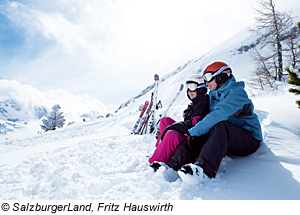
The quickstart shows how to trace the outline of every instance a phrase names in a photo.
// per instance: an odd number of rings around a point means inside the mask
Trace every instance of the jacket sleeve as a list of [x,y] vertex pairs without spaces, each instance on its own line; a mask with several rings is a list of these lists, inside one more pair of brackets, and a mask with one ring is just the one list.
[[244,90],[235,90],[233,91],[231,90],[219,102],[215,105],[213,110],[208,114],[200,121],[193,127],[189,130],[189,134],[192,136],[202,136],[202,135],[207,133],[217,124],[222,121],[225,121],[232,117],[236,116],[237,114],[241,113],[246,104],[249,104],[250,102],[246,93]]
[[190,119],[190,115],[193,108],[193,104],[189,104],[187,108],[183,111],[183,115],[182,115],[184,120],[189,120]]

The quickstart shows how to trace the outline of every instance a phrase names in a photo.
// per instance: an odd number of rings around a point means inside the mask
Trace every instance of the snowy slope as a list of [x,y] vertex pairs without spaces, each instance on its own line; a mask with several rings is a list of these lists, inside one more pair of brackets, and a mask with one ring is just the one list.
[[[151,135],[135,136],[130,134],[134,124],[139,114],[137,110],[139,105],[150,99],[151,86],[148,86],[146,91],[140,93],[121,106],[115,115],[107,118],[97,119],[85,123],[81,122],[55,131],[24,138],[17,138],[0,142],[0,199],[107,199],[111,200],[134,199],[165,199],[169,200],[180,199],[300,199],[300,130],[298,123],[300,116],[300,112],[294,102],[297,98],[286,91],[290,86],[281,83],[276,91],[266,91],[251,97],[262,125],[264,137],[264,141],[258,151],[247,157],[224,157],[216,178],[204,184],[197,186],[190,186],[184,183],[179,179],[174,182],[169,182],[165,180],[161,172],[155,173],[149,167],[147,158],[154,150],[155,138]],[[200,58],[192,60],[169,75],[160,83],[158,96],[162,101],[164,109],[177,91],[179,87],[190,75],[203,70],[206,64],[215,60],[223,60],[229,64],[238,80],[246,78],[254,67],[250,60],[251,50],[240,49],[251,44],[257,40],[243,31]],[[168,114],[176,120],[182,120],[182,111],[189,102],[184,91]]]
[[[294,104],[294,96],[286,92],[287,87],[283,85],[280,91],[266,93],[253,99],[262,124],[265,139],[258,151],[249,157],[225,157],[216,178],[200,186],[190,186],[183,183],[180,179],[171,183],[165,180],[160,172],[155,174],[149,167],[146,156],[153,152],[155,139],[152,135],[134,136],[129,134],[137,115],[114,116],[106,119],[99,119],[86,123],[79,124],[30,138],[1,143],[0,151],[1,155],[0,162],[0,199],[140,199],[278,199],[300,199],[300,134],[298,123],[300,112]],[[172,116],[180,118],[179,112]],[[177,106],[182,109],[184,104]]]
[[[260,37],[259,35],[255,36],[250,34],[247,28],[224,42],[202,56],[191,60],[177,68],[176,70],[171,72],[164,77],[160,77],[161,81],[160,85],[159,94],[163,101],[163,105],[168,103],[173,98],[169,94],[171,91],[175,95],[181,84],[190,76],[197,73],[202,73],[206,66],[213,61],[223,61],[230,65],[234,72],[236,79],[239,80],[249,77],[256,68],[251,59],[253,48],[259,46]],[[135,96],[124,103],[116,110],[117,113],[121,113],[131,111],[132,109],[137,110],[139,105],[143,104],[145,100],[150,99],[150,94],[155,84],[148,86]],[[186,94],[181,94],[180,100],[186,99]]]

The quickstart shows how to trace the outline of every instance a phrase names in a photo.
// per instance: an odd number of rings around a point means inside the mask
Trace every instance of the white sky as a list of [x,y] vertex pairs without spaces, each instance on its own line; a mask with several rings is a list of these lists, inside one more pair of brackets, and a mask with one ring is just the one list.
[[[6,25],[15,29],[15,34],[24,41],[15,53],[4,61],[0,62],[1,78],[15,79],[24,84],[29,84],[40,90],[45,90],[61,88],[75,94],[86,93],[101,100],[105,105],[118,105],[130,98],[151,83],[155,72],[162,76],[172,71],[189,60],[200,56],[233,35],[254,23],[254,7],[257,7],[257,0],[212,0],[206,1],[196,0],[77,0],[22,0],[18,1],[0,1],[0,13],[10,20]],[[279,0],[274,2],[282,9],[289,9],[286,5],[300,4],[295,0]]]

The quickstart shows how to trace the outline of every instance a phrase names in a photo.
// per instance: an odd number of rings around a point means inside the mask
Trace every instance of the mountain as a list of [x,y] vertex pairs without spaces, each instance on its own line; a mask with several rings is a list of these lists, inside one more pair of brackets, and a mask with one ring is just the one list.
[[[104,116],[108,113],[107,108],[100,101],[92,99],[87,95],[74,95],[62,90],[54,90],[46,92],[41,92],[29,85],[21,85],[18,81],[0,80],[0,129],[1,139],[6,138],[10,138],[16,135],[15,131],[20,132],[29,132],[31,134],[35,134],[40,130],[39,125],[41,122],[41,118],[45,117],[51,109],[53,105],[58,104],[62,107],[67,124],[74,121],[82,121],[83,119],[89,119]],[[35,124],[35,129],[29,125]],[[26,127],[30,127],[30,131]]]
[[[264,139],[260,147],[253,155],[245,157],[226,156],[222,162],[216,178],[198,186],[190,186],[184,183],[179,179],[174,182],[170,182],[164,179],[162,172],[154,173],[149,166],[148,157],[155,148],[155,137],[151,134],[138,136],[130,134],[134,124],[139,114],[138,109],[139,105],[150,99],[153,85],[148,86],[143,90],[121,105],[114,116],[94,119],[88,122],[82,122],[54,131],[23,138],[18,138],[0,141],[0,199],[12,200],[21,199],[45,199],[116,200],[195,200],[206,199],[217,200],[224,199],[228,200],[235,199],[287,199],[300,200],[300,134],[299,123],[300,113],[295,103],[296,98],[288,90],[289,86],[285,83],[278,83],[278,89],[271,89],[258,93],[250,93],[251,89],[247,88],[254,104],[262,127]],[[161,79],[159,86],[158,98],[162,101],[163,108],[158,111],[163,111],[183,82],[192,74],[201,72],[209,62],[220,60],[228,63],[232,68],[237,80],[246,80],[255,68],[251,60],[252,46],[259,46],[257,38],[252,36],[245,30],[226,41],[201,57],[193,59]],[[177,120],[182,120],[182,111],[190,104],[184,91],[170,110],[169,116]],[[267,207],[268,213],[276,212],[278,205],[277,201],[275,206]],[[191,207],[195,211],[203,207],[201,203],[197,202],[197,207]],[[283,207],[286,213],[294,208],[290,207]],[[183,213],[190,208],[184,207]]]
[[[160,83],[159,96],[163,101],[163,105],[168,104],[172,97],[164,95],[170,91],[176,93],[183,80],[187,80],[187,78],[193,74],[202,73],[206,65],[213,61],[223,61],[230,65],[233,70],[234,74],[237,79],[245,79],[250,76],[253,71],[255,71],[255,66],[252,61],[251,58],[253,48],[260,47],[261,37],[260,35],[255,36],[251,35],[247,28],[244,30],[225,41],[201,57],[193,59],[189,61],[163,77],[160,78]],[[143,103],[146,99],[150,100],[150,93],[154,86],[154,82],[152,85],[148,86],[140,92],[138,94],[122,104],[119,107],[115,112],[118,113],[128,112],[128,110],[135,109],[137,110],[139,105]],[[185,94],[181,95],[180,100],[185,100],[186,98]]]

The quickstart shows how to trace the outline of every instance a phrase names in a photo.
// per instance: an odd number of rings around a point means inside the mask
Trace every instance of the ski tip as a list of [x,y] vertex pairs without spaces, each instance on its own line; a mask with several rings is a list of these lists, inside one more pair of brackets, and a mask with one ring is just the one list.
[[184,85],[182,84],[181,83],[180,90],[183,90]]

